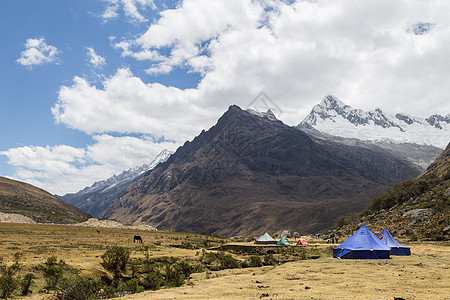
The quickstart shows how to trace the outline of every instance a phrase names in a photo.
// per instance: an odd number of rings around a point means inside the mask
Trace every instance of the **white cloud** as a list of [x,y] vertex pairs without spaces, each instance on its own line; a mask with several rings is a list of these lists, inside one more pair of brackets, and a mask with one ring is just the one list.
[[[351,105],[365,109],[380,107],[394,112],[399,110],[418,115],[449,112],[450,108],[447,99],[450,75],[445,69],[450,61],[448,54],[450,42],[449,20],[444,12],[450,8],[448,1],[435,1],[433,5],[425,1],[402,1],[372,0],[356,5],[353,1],[343,0],[299,1],[289,4],[284,1],[235,1],[184,0],[178,8],[161,12],[161,18],[150,26],[147,31],[134,40],[122,41],[123,55],[148,60],[151,64],[147,71],[151,75],[166,74],[179,67],[202,74],[202,80],[197,88],[198,96],[210,96],[207,104],[216,107],[218,103],[228,102],[243,105],[262,89],[284,108],[283,120],[291,124],[298,123],[323,96],[330,93],[338,96]],[[413,34],[408,29],[415,24],[436,24],[422,36]],[[428,98],[438,102],[423,102]]]
[[119,69],[116,74],[104,81],[102,90],[88,83],[85,79],[77,77],[74,80],[74,85],[70,87],[62,86],[59,92],[58,102],[51,108],[57,122],[63,123],[72,128],[91,134],[106,132],[135,133],[142,133],[151,134],[159,138],[163,137],[181,142],[191,137],[203,128],[199,125],[199,120],[204,124],[205,119],[211,122],[218,116],[215,112],[211,113],[201,100],[197,90],[183,90],[173,87],[167,87],[158,83],[146,84],[139,78],[134,76],[129,69]]
[[119,15],[118,11],[121,7],[126,17],[127,16],[131,20],[135,22],[144,22],[148,21],[141,12],[147,8],[156,9],[156,7],[152,0],[105,0],[108,4],[104,12],[101,16],[105,22],[117,18]]
[[41,65],[45,63],[51,63],[56,61],[58,57],[59,51],[56,47],[47,44],[44,38],[33,38],[27,39],[25,46],[25,50],[21,53],[20,58],[16,60],[16,62],[31,69],[34,65]]
[[[157,83],[148,83],[129,68],[120,68],[99,86],[92,85],[86,79],[75,76],[71,86],[61,86],[52,112],[57,122],[95,136],[95,144],[85,149],[79,161],[63,162],[64,168],[77,168],[88,186],[95,179],[104,179],[114,170],[121,171],[126,166],[138,165],[138,158],[145,154],[137,145],[157,147],[151,140],[118,138],[111,138],[113,132],[122,134],[137,133],[174,141],[178,144],[191,139],[203,129],[208,129],[227,108],[230,104],[237,104],[244,108],[263,90],[282,110],[281,119],[288,124],[296,126],[326,94],[333,94],[356,108],[368,109],[381,108],[389,113],[401,112],[424,117],[436,113],[449,114],[450,74],[447,67],[450,63],[450,20],[447,15],[450,5],[449,1],[393,0],[371,0],[360,2],[343,0],[296,1],[289,5],[286,1],[216,0],[185,0],[175,9],[161,11],[159,19],[137,38],[128,40],[112,37],[111,42],[122,54],[148,64],[144,67],[150,75],[169,74],[178,68],[201,74],[201,80],[195,88],[182,89]],[[59,174],[50,176],[44,168],[25,168],[23,172],[38,172],[34,176],[41,179],[43,175],[57,178]],[[434,24],[421,34],[411,30],[417,24]],[[125,8],[125,1],[109,0],[108,4],[117,6],[111,13]],[[132,1],[139,14],[144,2]],[[124,153],[133,153],[129,158]],[[132,19],[132,9],[128,13]]]
[[103,134],[94,136],[95,143],[85,149],[72,147],[64,145],[40,147],[30,146],[15,148],[0,152],[0,154],[8,157],[10,164],[17,167],[14,178],[33,184],[53,193],[62,195],[68,192],[75,192],[91,184],[95,181],[105,179],[124,170],[146,163],[150,163],[156,155],[165,149],[175,150],[177,144],[170,142],[159,143],[145,137],[116,137]]
[[106,62],[105,58],[97,54],[94,49],[90,47],[86,47],[87,51],[88,50],[87,54],[89,63],[95,67],[100,67],[106,64]]

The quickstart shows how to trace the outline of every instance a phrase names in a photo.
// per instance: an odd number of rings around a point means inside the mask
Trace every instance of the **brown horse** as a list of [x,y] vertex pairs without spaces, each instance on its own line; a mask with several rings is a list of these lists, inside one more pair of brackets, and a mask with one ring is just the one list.
[[135,235],[133,239],[133,242],[136,242],[143,243],[141,236],[137,235]]

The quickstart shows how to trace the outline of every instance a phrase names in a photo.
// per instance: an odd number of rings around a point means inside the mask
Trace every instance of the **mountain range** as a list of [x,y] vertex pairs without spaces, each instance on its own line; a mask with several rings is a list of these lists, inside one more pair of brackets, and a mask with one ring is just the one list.
[[[123,222],[136,224],[147,223],[162,229],[224,235],[245,235],[258,234],[261,230],[286,229],[315,232],[331,226],[334,218],[347,212],[360,210],[373,198],[395,182],[414,177],[426,169],[442,151],[441,145],[448,137],[450,116],[436,115],[423,119],[399,113],[392,117],[379,109],[369,112],[352,108],[333,96],[326,96],[297,127],[290,127],[278,120],[272,112],[244,111],[233,105],[210,130],[203,132],[191,142],[187,142],[174,154],[165,150],[150,164],[131,169],[72,194],[60,197],[96,217],[117,219]],[[262,216],[264,223],[257,221]]]
[[427,168],[442,151],[450,139],[450,115],[445,116],[434,115],[426,119],[408,116],[402,113],[397,113],[394,117],[384,113],[381,109],[367,112],[353,108],[345,104],[337,98],[329,95],[323,98],[319,104],[315,105],[310,113],[297,127],[311,136],[318,139],[329,140],[349,145],[356,145],[372,149],[382,148],[394,155],[407,160],[414,164],[423,171]]
[[106,180],[96,182],[92,185],[76,193],[70,193],[59,197],[68,203],[80,208],[91,215],[98,218],[103,218],[105,211],[113,201],[117,200],[123,193],[129,185],[143,177],[145,173],[155,168],[158,164],[166,161],[173,152],[166,149],[157,155],[151,163],[142,165],[125,171],[118,175],[114,175]]
[[385,151],[380,151],[328,141],[324,143],[317,142],[304,132],[274,119],[270,113],[261,114],[245,111],[236,106],[230,106],[227,112],[218,120],[217,124],[181,147],[163,163],[129,186],[124,194],[110,205],[104,216],[128,223],[149,223],[160,229],[221,235],[255,235],[265,231],[276,231],[287,229],[303,232],[315,232],[330,227],[336,217],[351,211],[361,209],[376,195],[380,193],[393,183],[414,177],[421,172],[406,161],[398,158]]
[[393,143],[412,143],[422,145],[428,145],[437,147],[443,150],[447,145],[450,139],[450,113],[445,116],[435,114],[427,118],[414,117],[403,113],[398,113],[394,116],[384,113],[379,107],[373,111],[365,111],[353,108],[332,95],[328,95],[322,99],[320,103],[314,106],[311,112],[300,124],[310,126],[323,133],[344,138],[355,138],[360,140],[379,141],[387,141]]

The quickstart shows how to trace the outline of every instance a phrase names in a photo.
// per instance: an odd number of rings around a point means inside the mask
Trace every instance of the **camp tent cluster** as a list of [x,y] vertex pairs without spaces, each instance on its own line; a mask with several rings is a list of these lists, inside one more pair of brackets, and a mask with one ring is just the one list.
[[[291,245],[290,241],[285,237],[282,237],[278,242],[273,238],[266,232],[258,238],[256,239],[255,244],[267,244],[286,245]],[[304,239],[299,239],[299,243],[298,241],[297,245],[306,245],[308,244],[306,240]]]
[[395,240],[385,227],[378,237],[371,232],[366,225],[364,225],[356,231],[355,234],[350,237],[340,245],[333,249],[333,257],[337,258],[360,259],[386,259],[390,257],[390,255],[410,255],[410,249],[402,245]]

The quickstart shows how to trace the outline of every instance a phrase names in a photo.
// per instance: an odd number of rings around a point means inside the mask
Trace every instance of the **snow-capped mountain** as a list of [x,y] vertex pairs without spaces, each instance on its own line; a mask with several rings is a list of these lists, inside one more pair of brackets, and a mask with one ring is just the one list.
[[444,149],[450,141],[450,113],[445,116],[437,115],[433,115],[427,118],[414,117],[403,113],[398,113],[394,116],[386,114],[378,108],[373,111],[365,111],[353,108],[347,105],[334,96],[329,95],[324,97],[320,104],[314,106],[311,112],[299,125],[299,127],[310,126],[319,131],[328,134],[341,137],[372,141],[386,141],[396,143],[412,143],[422,145],[430,145]]
[[89,187],[87,187],[74,194],[67,194],[60,197],[65,201],[79,208],[95,217],[102,217],[102,213],[109,205],[113,201],[127,188],[129,184],[139,179],[147,172],[154,169],[157,165],[166,161],[174,152],[165,149],[155,157],[155,158],[151,163],[132,168],[117,175],[114,175],[106,180],[98,181]]
[[166,161],[170,156],[174,152],[165,149],[155,157],[155,158],[152,162],[148,164],[144,164],[124,171],[118,175],[116,174],[109,178],[105,180],[95,182],[92,186],[85,188],[77,193],[81,195],[83,194],[96,192],[103,193],[117,186],[125,184],[134,180],[134,179],[150,170],[154,169],[158,164]]

